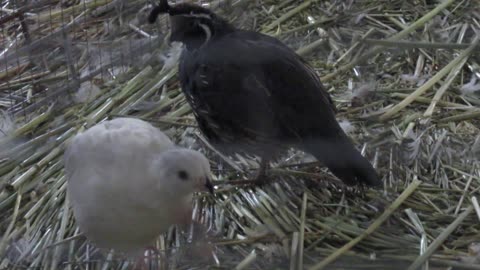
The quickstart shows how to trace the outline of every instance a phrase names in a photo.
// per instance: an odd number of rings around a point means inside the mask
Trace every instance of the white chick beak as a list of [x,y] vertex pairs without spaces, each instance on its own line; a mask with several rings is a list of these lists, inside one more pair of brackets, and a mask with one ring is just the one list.
[[211,182],[211,180],[207,177],[200,177],[202,178],[198,178],[196,182],[199,190],[203,191],[206,189],[209,193],[214,194],[214,186]]
[[206,179],[205,186],[209,192],[213,195],[214,193],[214,187],[211,181],[207,176]]

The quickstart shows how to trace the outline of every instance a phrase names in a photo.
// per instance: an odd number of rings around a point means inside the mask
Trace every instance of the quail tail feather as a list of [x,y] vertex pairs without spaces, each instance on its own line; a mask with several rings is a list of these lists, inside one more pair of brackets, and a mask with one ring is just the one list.
[[332,173],[346,184],[349,185],[354,185],[363,184],[367,186],[378,187],[382,185],[381,179],[369,161],[357,150],[351,142],[347,141],[335,142],[312,143],[305,145],[305,151],[309,152],[318,160],[324,164]]

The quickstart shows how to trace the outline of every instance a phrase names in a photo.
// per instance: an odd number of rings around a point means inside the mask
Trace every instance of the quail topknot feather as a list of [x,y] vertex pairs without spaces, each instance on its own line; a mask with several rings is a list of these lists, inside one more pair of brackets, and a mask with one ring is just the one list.
[[262,159],[259,177],[264,176],[268,161],[275,158],[286,149],[293,147],[312,154],[330,169],[332,173],[348,185],[363,184],[374,186],[382,185],[377,173],[368,160],[362,156],[341,128],[335,118],[335,109],[331,98],[324,88],[314,70],[299,56],[291,49],[277,39],[257,32],[238,29],[213,12],[200,6],[186,3],[170,6],[166,0],[162,0],[151,12],[149,20],[152,24],[160,13],[168,13],[170,18],[171,32],[170,40],[182,42],[185,46],[180,59],[179,78],[183,92],[192,108],[200,129],[209,142],[221,151],[226,153],[243,152],[258,155]]

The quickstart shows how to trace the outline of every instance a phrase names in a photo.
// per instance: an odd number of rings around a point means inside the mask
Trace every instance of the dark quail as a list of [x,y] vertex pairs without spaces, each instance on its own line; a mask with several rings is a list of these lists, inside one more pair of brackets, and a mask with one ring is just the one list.
[[334,104],[313,69],[291,49],[275,38],[256,32],[237,29],[225,20],[206,8],[186,3],[170,6],[166,0],[162,0],[150,13],[149,22],[154,23],[159,14],[166,13],[170,14],[171,30],[170,41],[182,42],[185,46],[180,59],[179,76],[182,89],[192,108],[200,129],[209,142],[224,153],[243,152],[260,156],[262,160],[258,178],[264,177],[268,162],[289,147],[295,147],[312,154],[330,169],[332,173],[348,185],[363,184],[374,186],[381,186],[381,180],[368,160],[359,153],[336,121]]

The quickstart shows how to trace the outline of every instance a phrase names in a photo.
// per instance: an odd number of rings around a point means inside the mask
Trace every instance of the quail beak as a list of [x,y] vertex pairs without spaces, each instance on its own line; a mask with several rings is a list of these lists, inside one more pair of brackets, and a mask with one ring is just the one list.
[[212,184],[210,179],[207,176],[205,186],[210,193],[213,194],[214,194],[214,188],[213,184]]

